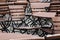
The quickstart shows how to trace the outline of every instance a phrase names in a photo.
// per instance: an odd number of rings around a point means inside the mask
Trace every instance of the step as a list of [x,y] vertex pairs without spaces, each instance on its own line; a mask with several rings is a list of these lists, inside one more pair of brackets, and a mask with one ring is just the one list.
[[[31,8],[43,8],[51,6],[50,5],[50,3],[31,3]],[[36,6],[37,5],[39,6]]]
[[0,8],[8,8],[8,6],[0,6]]
[[26,16],[12,16],[12,19],[23,18]]
[[60,0],[51,0],[54,1],[60,1]]
[[11,14],[11,16],[23,16],[25,14]]
[[51,5],[51,7],[60,7],[60,5]]
[[60,12],[60,10],[56,10],[59,12]]
[[51,7],[50,10],[60,10],[60,7]]
[[15,2],[26,2],[27,4],[27,0],[18,0]]
[[60,7],[52,7],[51,5],[50,10],[60,10]]
[[3,14],[8,14],[9,12],[10,11],[6,11],[4,12],[0,12],[0,14],[5,15]]
[[0,0],[0,2],[6,2],[6,0]]
[[8,10],[10,9],[8,8],[0,8],[1,11]]
[[11,13],[11,15],[16,15],[14,16],[20,15],[24,15],[26,13]]
[[0,9],[0,11],[9,11],[9,9]]
[[44,9],[32,9],[32,12],[41,12],[45,11],[46,13],[46,10]]
[[15,2],[17,0],[7,0],[7,2]]
[[10,12],[24,12],[24,10],[10,10]]
[[24,13],[24,11],[12,11],[9,13]]
[[6,6],[10,4],[14,4],[15,3],[10,3],[4,2],[0,2],[0,6]]
[[[35,40],[41,39],[39,40],[44,40],[44,37],[40,37],[38,36],[25,34],[15,33],[1,33],[0,36],[1,36],[0,40],[34,40],[37,39]],[[9,37],[8,38],[8,36],[9,36]]]
[[29,2],[26,1],[18,1],[13,4],[18,4],[25,5]]
[[51,2],[51,4],[56,3],[54,4],[59,3],[60,3],[60,1],[55,1]]
[[[57,8],[50,8],[49,10],[60,10],[60,8],[56,7]],[[58,11],[56,11],[56,12],[57,12]]]
[[54,26],[59,27],[60,27],[60,23],[53,23]]
[[40,2],[40,0],[28,0],[31,2]]
[[60,34],[60,30],[55,30],[54,33],[56,34]]
[[31,14],[34,16],[43,17],[49,17],[47,18],[51,17],[49,18],[55,17],[56,13],[57,12],[39,12]]
[[48,40],[55,40],[56,38],[56,40],[60,39],[60,34],[55,34],[51,35],[52,34],[46,36],[46,38]]
[[0,2],[0,6],[5,5],[15,5],[13,4],[18,5],[26,5],[27,3],[27,1],[20,1],[16,2]]
[[9,8],[9,10],[24,10],[24,8]]
[[28,1],[26,0],[6,0],[9,2],[21,1]]
[[60,26],[56,27],[54,27],[55,32],[56,31],[60,31]]
[[1,13],[8,13],[10,11],[3,11],[5,12],[1,11],[0,12]]
[[1,9],[8,9],[8,7],[4,7],[6,8],[0,8]]
[[60,21],[60,17],[53,17],[52,20],[55,21]]
[[49,10],[49,12],[57,12],[57,10]]
[[9,5],[9,8],[11,9],[20,8],[18,9],[22,8],[23,9],[25,5]]

